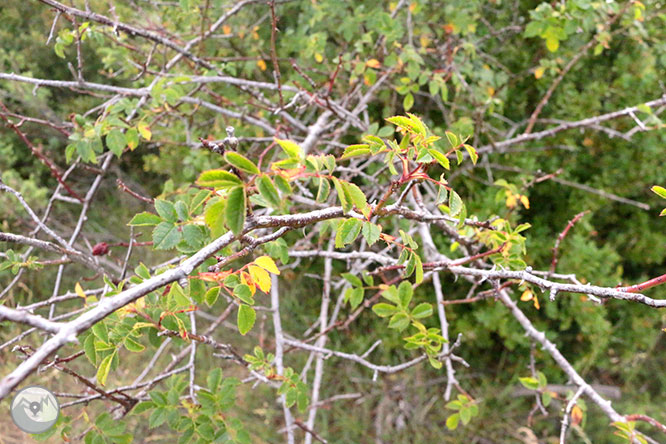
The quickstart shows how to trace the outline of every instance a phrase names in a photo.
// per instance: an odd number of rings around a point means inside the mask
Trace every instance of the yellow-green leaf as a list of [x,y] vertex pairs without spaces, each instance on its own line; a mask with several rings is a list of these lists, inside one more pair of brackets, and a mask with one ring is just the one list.
[[475,148],[470,145],[464,143],[464,147],[468,153],[474,165],[476,165],[477,162],[479,157],[477,152]]
[[152,133],[148,125],[144,122],[139,122],[137,125],[137,129],[139,133],[145,140],[150,141],[152,136]]
[[652,191],[661,197],[666,199],[666,188],[664,188],[660,186],[653,186],[651,189]]
[[351,198],[346,187],[344,187],[341,181],[334,177],[332,177],[332,181],[333,181],[342,207],[345,212],[351,211],[352,207],[352,203]]
[[237,168],[250,174],[259,174],[259,169],[252,161],[248,159],[244,156],[240,154],[235,152],[227,151],[224,155],[224,159],[231,165]]
[[368,144],[357,144],[355,145],[351,145],[346,147],[341,158],[342,159],[369,154],[371,152]]
[[559,46],[559,40],[556,38],[552,37],[548,37],[546,40],[546,45],[547,49],[551,52],[555,52],[558,50]]
[[197,181],[198,185],[206,187],[212,187],[219,189],[229,188],[242,184],[241,180],[233,173],[219,169],[214,170],[210,170],[202,172]]
[[115,349],[114,352],[104,358],[99,367],[97,373],[97,380],[101,386],[105,386],[110,371],[111,363],[116,353]]
[[370,207],[368,206],[366,196],[358,186],[352,183],[348,182],[342,182],[347,192],[347,194],[351,199],[351,201],[358,209],[364,216],[368,217],[370,212]]
[[281,147],[288,157],[293,158],[297,158],[301,159],[304,155],[302,148],[296,143],[292,141],[288,140],[274,139]]
[[450,162],[448,158],[442,153],[435,149],[428,149],[428,153],[443,167],[448,170],[449,168],[450,170]]
[[146,346],[144,346],[135,340],[128,336],[124,339],[124,344],[127,350],[131,352],[140,352],[144,350]]
[[353,218],[351,218],[341,223],[337,231],[335,239],[335,248],[342,248],[348,244],[352,243],[358,236],[361,230],[362,226],[362,222]]

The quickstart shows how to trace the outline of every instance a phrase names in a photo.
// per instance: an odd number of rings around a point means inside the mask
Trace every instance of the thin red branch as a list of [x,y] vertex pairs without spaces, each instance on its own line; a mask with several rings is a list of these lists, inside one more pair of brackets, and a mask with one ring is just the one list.
[[659,429],[662,433],[666,433],[666,426],[662,424],[653,418],[645,415],[639,414],[633,414],[629,415],[626,415],[625,418],[628,421],[642,421],[647,423]]
[[570,229],[584,216],[590,211],[588,210],[579,213],[570,220],[564,230],[560,234],[556,240],[555,244],[552,250],[553,254],[550,269],[550,274],[554,273],[558,262],[558,252],[560,244],[567,235]]
[[665,274],[641,283],[626,287],[621,287],[617,289],[620,291],[631,293],[639,293],[646,289],[647,289],[666,283],[666,274]]
[[118,178],[116,182],[118,186],[121,190],[138,199],[147,203],[153,204],[154,200],[150,198],[145,197],[132,190],[119,178]]
[[65,189],[71,196],[83,203],[84,199],[80,196],[65,183],[57,166],[46,156],[42,153],[40,149],[34,146],[23,132],[19,129],[19,125],[12,123],[9,119],[6,114],[10,114],[10,112],[6,106],[0,100],[0,106],[4,111],[4,113],[0,113],[0,117],[6,122],[7,126],[13,130],[30,149],[35,156],[50,170],[53,176]]
[[[497,248],[490,250],[465,258],[453,262],[449,265],[455,266],[465,264],[490,255],[501,252],[505,247],[507,243],[505,242]],[[427,264],[424,264],[424,268],[425,266]]]
[[328,83],[329,83],[327,96],[330,96],[336,79],[340,71],[340,69],[342,65],[342,57],[340,54],[339,58],[338,63],[334,72],[329,79]]

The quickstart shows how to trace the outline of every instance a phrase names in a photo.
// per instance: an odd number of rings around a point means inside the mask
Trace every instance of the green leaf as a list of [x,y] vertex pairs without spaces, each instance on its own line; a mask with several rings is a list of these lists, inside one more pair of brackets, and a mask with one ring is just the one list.
[[211,187],[218,189],[227,189],[242,184],[242,181],[234,174],[224,170],[218,169],[216,170],[210,170],[202,172],[197,181],[198,186]]
[[222,383],[222,370],[218,367],[210,371],[206,377],[206,385],[211,393],[217,393],[221,383]]
[[362,287],[363,283],[360,278],[350,273],[343,273],[341,276],[351,284],[352,286],[357,287]]
[[137,147],[139,143],[139,136],[137,130],[134,128],[130,128],[125,132],[125,137],[127,145],[130,149],[130,150],[134,150]]
[[414,123],[409,118],[402,116],[395,116],[385,119],[388,121],[401,128],[408,130],[412,132],[416,132],[415,131]]
[[419,319],[431,316],[433,312],[432,304],[424,302],[417,305],[413,310],[411,314],[415,319]]
[[96,337],[105,343],[109,343],[108,330],[106,324],[103,322],[98,322],[92,327],[92,331],[95,337]]
[[523,377],[519,378],[519,380],[523,386],[524,386],[528,389],[533,390],[535,390],[539,388],[539,381],[536,379],[532,377]]
[[379,240],[381,232],[381,227],[371,222],[365,221],[362,228],[362,234],[368,245],[371,246]]
[[448,170],[450,169],[450,162],[448,158],[443,154],[442,153],[435,149],[431,148],[426,151],[444,168]]
[[93,148],[93,144],[91,142],[84,140],[79,140],[76,144],[76,148],[77,154],[84,160],[82,161],[93,163],[97,163],[97,159],[95,155],[95,152]]
[[393,305],[385,303],[377,303],[372,308],[373,312],[378,316],[383,318],[386,317],[391,316],[398,312],[398,308]]
[[461,401],[459,400],[455,400],[447,403],[445,406],[448,409],[455,410],[457,411],[461,409],[462,405]]
[[127,350],[131,352],[140,352],[144,350],[146,346],[144,346],[129,336],[124,339],[124,344]]
[[280,198],[277,190],[275,186],[269,177],[264,175],[258,179],[257,184],[259,192],[264,199],[274,208],[279,208],[281,204]]
[[460,165],[464,159],[463,153],[459,150],[458,150],[455,152],[457,160],[457,164]]
[[216,301],[219,295],[220,289],[220,287],[214,287],[210,289],[205,293],[204,299],[206,303],[209,307],[213,305]]
[[208,190],[200,190],[192,199],[189,204],[189,213],[193,215],[212,193]]
[[105,386],[110,370],[111,362],[116,354],[116,350],[112,351],[114,352],[104,358],[99,367],[97,373],[97,380],[100,385]]
[[156,407],[155,404],[151,401],[144,401],[139,403],[131,410],[132,414],[137,415],[141,414],[145,411],[152,409]]
[[531,224],[527,223],[523,223],[516,227],[513,231],[514,234],[517,234],[530,228],[531,228]]
[[463,202],[459,195],[452,189],[451,189],[449,193],[449,205],[450,213],[453,217],[459,214],[463,207]]
[[412,93],[411,92],[406,95],[405,96],[403,100],[403,107],[405,111],[409,111],[412,107],[414,103],[414,97]]
[[421,135],[425,137],[427,133],[427,131],[426,127],[419,117],[413,114],[409,113],[408,114],[408,115],[411,121],[416,132]]
[[176,246],[180,241],[182,237],[182,233],[178,229],[173,223],[165,222],[161,222],[153,231],[152,235],[153,243],[153,248],[158,249],[167,250]]
[[189,296],[195,303],[199,305],[204,302],[204,294],[206,289],[203,281],[199,279],[192,279],[189,281],[188,292]]
[[400,304],[403,308],[407,308],[412,299],[413,293],[413,288],[410,282],[406,281],[402,281],[398,288],[398,293]]
[[325,202],[330,194],[330,184],[327,179],[323,177],[319,177],[319,184],[316,199],[317,202]]
[[333,176],[332,180],[336,189],[337,194],[344,212],[348,212],[352,209],[352,205],[351,196],[349,196],[347,188],[343,186],[342,182]]
[[381,128],[380,128],[376,135],[379,137],[389,137],[393,135],[395,131],[393,127],[389,126],[385,126]]
[[178,220],[178,216],[175,207],[173,203],[160,199],[156,199],[154,205],[155,203],[155,208],[160,217],[168,222],[175,222]]
[[637,110],[638,110],[649,115],[651,115],[653,114],[652,110],[649,105],[645,104],[641,104],[637,106],[636,105]]
[[274,179],[276,185],[279,190],[284,194],[288,195],[292,193],[292,189],[291,186],[287,180],[283,177],[279,175],[276,175]]
[[354,218],[351,218],[344,221],[338,228],[335,239],[335,248],[342,248],[348,244],[352,243],[358,236],[360,232],[362,226],[362,222]]
[[468,408],[462,408],[459,413],[463,424],[467,425],[470,422],[471,418],[471,410]]
[[239,331],[242,335],[244,335],[251,330],[255,322],[256,318],[256,312],[250,305],[240,304],[238,311],[237,323]]
[[186,242],[190,247],[194,248],[198,248],[202,247],[205,241],[206,237],[204,233],[199,225],[194,225],[190,224],[182,227],[183,231],[182,230],[183,237]]
[[554,37],[550,36],[546,38],[546,45],[547,49],[551,52],[555,52],[558,50],[559,46],[559,40]]
[[121,131],[117,129],[113,129],[107,134],[106,139],[106,143],[108,148],[119,158],[122,154],[123,150],[127,144],[125,135]]
[[351,201],[364,216],[368,217],[369,215],[370,209],[367,203],[366,196],[358,186],[352,183],[348,182],[344,182],[342,183],[349,197],[350,197]]
[[437,360],[434,356],[430,355],[428,355],[428,360],[431,366],[436,369],[441,369],[443,364],[442,363],[441,361]]
[[171,285],[169,296],[171,297],[177,308],[188,307],[191,303],[190,299],[186,296],[181,286],[177,282],[172,284]]
[[399,331],[402,331],[410,325],[410,320],[407,314],[401,312],[394,314],[389,322],[389,328],[395,329]]
[[141,213],[134,216],[131,221],[128,222],[127,225],[132,225],[136,227],[145,226],[149,226],[156,225],[162,222],[162,218],[156,214],[145,212]]
[[235,235],[239,235],[242,231],[244,227],[246,215],[246,196],[244,187],[240,186],[232,189],[227,200],[227,203],[225,211],[225,217],[227,225]]
[[288,140],[284,140],[276,139],[276,141],[281,147],[288,157],[292,158],[296,158],[300,159],[304,157],[303,149],[296,143],[292,141]]
[[460,143],[458,137],[453,133],[449,131],[446,131],[445,133],[447,140],[448,140],[451,147],[452,148],[458,147]]
[[212,202],[207,205],[204,214],[204,221],[211,231],[211,236],[216,239],[226,231],[224,224],[224,213],[226,206],[226,201],[222,200],[216,202]]
[[164,423],[167,418],[168,412],[167,408],[156,408],[151,414],[149,418],[149,428],[153,428],[157,427],[163,423]]
[[464,147],[468,153],[474,165],[476,165],[477,162],[479,157],[477,152],[475,148],[470,145],[464,143]]
[[254,301],[250,287],[246,284],[238,284],[234,289],[232,293],[242,301],[248,304],[254,304]]
[[188,211],[187,206],[184,201],[180,200],[175,203],[176,214],[177,213],[179,220],[183,221],[187,221],[189,219],[189,215]]
[[446,421],[446,425],[449,430],[454,430],[457,428],[459,421],[460,417],[458,413],[457,413],[448,417]]
[[244,156],[238,153],[230,151],[226,151],[224,155],[224,159],[231,165],[242,171],[246,172],[250,174],[259,174],[260,172],[257,166],[251,161]]
[[345,148],[344,152],[340,159],[345,159],[357,156],[361,156],[365,155],[370,154],[371,151],[368,144],[357,144],[355,145],[351,145]]
[[352,310],[356,308],[362,303],[364,295],[364,289],[361,287],[356,287],[358,288],[348,289],[352,291],[349,292],[349,299]]
[[92,365],[96,366],[96,353],[94,345],[95,338],[95,334],[89,334],[83,344],[84,351],[86,356]]
[[420,257],[420,256],[415,253],[414,252],[413,256],[415,264],[415,283],[420,285],[423,281],[424,275],[422,261]]

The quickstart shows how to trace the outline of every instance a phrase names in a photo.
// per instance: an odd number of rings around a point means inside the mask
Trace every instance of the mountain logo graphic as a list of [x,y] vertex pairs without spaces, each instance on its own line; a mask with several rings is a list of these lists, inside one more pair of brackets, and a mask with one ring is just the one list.
[[31,386],[20,390],[15,396],[12,401],[11,410],[11,415],[16,426],[25,432],[33,434],[45,432],[53,426],[57,421],[59,414],[59,405],[55,396],[52,392],[45,388],[40,386]]

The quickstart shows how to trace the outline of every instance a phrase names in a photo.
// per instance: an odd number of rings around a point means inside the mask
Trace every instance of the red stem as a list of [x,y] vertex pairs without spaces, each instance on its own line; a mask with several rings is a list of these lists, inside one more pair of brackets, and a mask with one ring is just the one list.
[[147,203],[153,204],[154,200],[150,198],[145,197],[132,190],[119,178],[116,180],[118,187],[125,192],[138,199]]
[[659,429],[662,433],[666,433],[666,426],[662,424],[653,418],[645,415],[637,414],[633,414],[631,415],[626,415],[625,418],[628,421],[641,421],[646,422],[654,427]]
[[[64,181],[61,174],[58,169],[57,166],[36,147],[32,144],[25,134],[19,129],[18,125],[12,123],[4,113],[0,113],[0,116],[7,124],[22,140],[30,149],[35,156],[50,170],[53,176],[65,189],[71,196],[83,203],[85,200],[69,187]],[[0,102],[0,106],[8,115],[10,112],[2,102]]]
[[553,252],[553,257],[551,262],[550,271],[551,274],[554,273],[558,262],[558,252],[560,244],[567,235],[570,229],[585,215],[590,211],[588,210],[577,214],[570,220],[565,228],[558,237],[552,250]]
[[621,287],[617,289],[620,291],[631,293],[638,293],[644,290],[666,283],[666,274],[665,274],[641,283],[626,287]]

